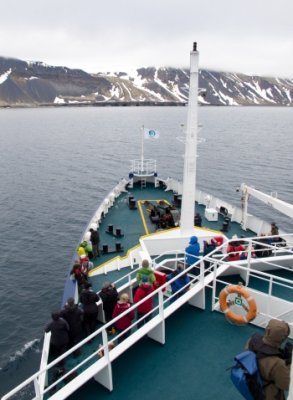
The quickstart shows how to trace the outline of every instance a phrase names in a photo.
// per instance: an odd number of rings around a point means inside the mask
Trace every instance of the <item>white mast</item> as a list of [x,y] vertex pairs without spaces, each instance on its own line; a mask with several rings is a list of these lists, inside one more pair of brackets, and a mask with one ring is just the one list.
[[140,168],[142,172],[144,169],[144,125],[142,125],[141,132],[141,168]]
[[195,198],[196,186],[196,167],[197,145],[197,140],[198,118],[197,114],[198,102],[198,64],[199,54],[197,50],[197,44],[193,43],[193,50],[190,54],[190,81],[189,94],[188,107],[187,126],[185,148],[184,165],[183,186],[182,201],[180,225],[181,234],[185,235],[187,234],[192,235],[194,232]]

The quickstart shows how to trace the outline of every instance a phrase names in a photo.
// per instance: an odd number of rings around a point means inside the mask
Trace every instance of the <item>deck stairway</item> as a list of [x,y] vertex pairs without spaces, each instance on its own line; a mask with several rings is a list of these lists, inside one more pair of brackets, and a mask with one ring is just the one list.
[[[249,289],[257,302],[259,312],[254,324],[263,327],[271,317],[286,319],[293,329],[293,284],[291,278],[280,277],[276,274],[268,271],[255,270],[252,265],[240,263],[229,263],[222,259],[213,258],[209,255],[203,258],[182,273],[188,273],[191,279],[189,289],[178,298],[172,300],[172,295],[168,294],[168,289],[170,281],[160,287],[147,297],[154,297],[154,307],[152,311],[152,319],[144,325],[138,329],[136,320],[130,327],[132,334],[109,352],[108,347],[110,340],[107,333],[107,327],[117,320],[120,316],[115,319],[109,324],[104,325],[91,335],[57,359],[47,365],[50,336],[46,333],[41,367],[39,371],[1,399],[6,400],[18,394],[28,386],[33,385],[35,394],[34,399],[65,399],[92,378],[111,391],[114,389],[111,363],[146,335],[155,341],[164,344],[166,339],[165,332],[165,320],[187,303],[194,307],[204,310],[206,307],[207,289],[212,293],[212,310],[219,310],[218,296],[221,289],[230,282],[229,277],[233,276],[236,269],[247,285],[253,280],[257,280],[261,283]],[[86,356],[68,371],[48,385],[48,378],[51,372],[61,360],[67,361],[77,349],[81,349]],[[270,265],[284,273],[292,274],[293,254],[277,257],[272,260],[267,259],[263,261],[264,265],[262,269],[267,269]],[[172,269],[179,260],[177,256],[172,260],[169,256],[160,255],[153,260],[156,269]],[[96,347],[86,355],[83,349],[89,346],[89,342],[98,339],[102,343],[103,357],[98,356],[99,349]],[[119,290],[132,292],[136,284],[131,272]],[[287,293],[285,298],[276,297],[273,293],[276,286],[283,286]],[[208,269],[204,268],[204,260],[211,262]],[[145,299],[132,306],[134,311]],[[194,268],[198,270],[199,274],[193,275]],[[263,287],[264,281],[268,284]]]

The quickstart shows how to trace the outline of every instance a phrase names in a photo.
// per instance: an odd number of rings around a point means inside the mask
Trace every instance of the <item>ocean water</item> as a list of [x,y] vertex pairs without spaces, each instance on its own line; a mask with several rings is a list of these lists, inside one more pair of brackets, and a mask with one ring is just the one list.
[[[160,139],[144,141],[145,158],[157,158],[159,176],[182,177],[184,145],[176,139],[183,135],[187,109],[183,107],[104,107],[74,107],[70,108],[0,109],[0,217],[1,223],[0,236],[1,246],[0,269],[1,273],[0,304],[0,396],[36,371],[39,362],[41,345],[44,327],[50,318],[50,311],[60,307],[65,277],[75,248],[86,224],[103,198],[121,178],[128,175],[131,159],[140,157],[141,145],[141,127],[156,128],[160,133]],[[240,206],[240,195],[235,191],[243,181],[268,193],[276,190],[281,199],[293,203],[292,144],[293,111],[288,108],[240,107],[200,107],[199,112],[199,121],[204,126],[199,135],[204,139],[198,148],[197,184],[199,188]],[[285,217],[251,200],[250,211],[270,221],[274,219],[282,229],[293,232],[293,224]]]

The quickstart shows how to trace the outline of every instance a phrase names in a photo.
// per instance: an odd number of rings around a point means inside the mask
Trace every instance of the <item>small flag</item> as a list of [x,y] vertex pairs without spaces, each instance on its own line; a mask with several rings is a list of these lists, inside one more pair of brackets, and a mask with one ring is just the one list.
[[145,139],[158,139],[160,135],[160,134],[157,130],[149,129],[145,128],[144,131],[144,135]]

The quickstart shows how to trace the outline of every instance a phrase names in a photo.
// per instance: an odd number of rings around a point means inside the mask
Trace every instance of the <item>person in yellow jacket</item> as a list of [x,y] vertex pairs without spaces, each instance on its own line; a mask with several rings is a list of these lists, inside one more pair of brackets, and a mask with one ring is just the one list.
[[77,249],[77,253],[80,259],[81,257],[82,256],[86,256],[90,258],[88,259],[92,259],[92,247],[87,241],[83,241],[78,247]]

